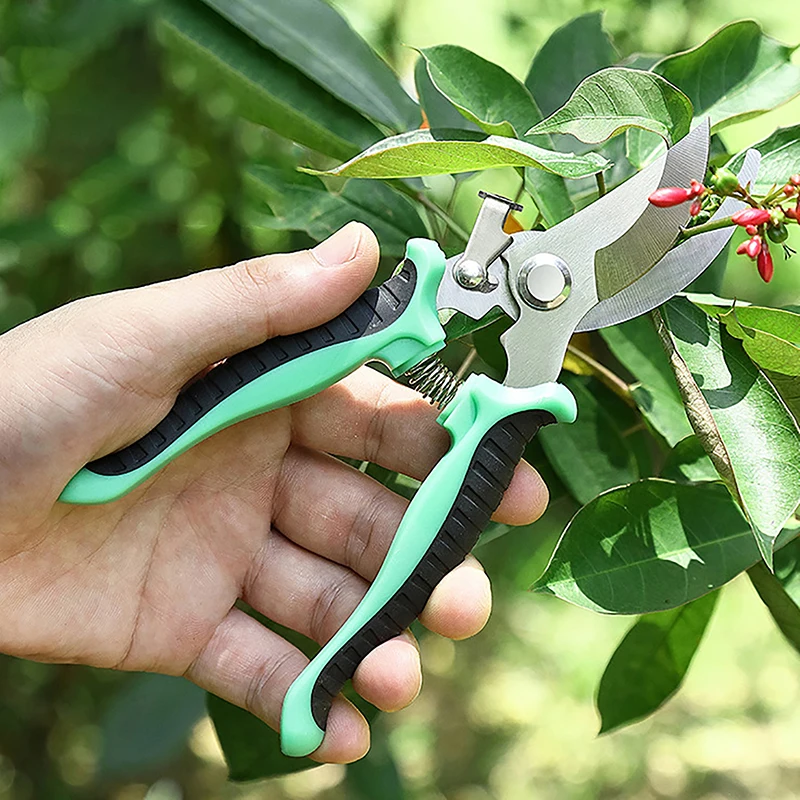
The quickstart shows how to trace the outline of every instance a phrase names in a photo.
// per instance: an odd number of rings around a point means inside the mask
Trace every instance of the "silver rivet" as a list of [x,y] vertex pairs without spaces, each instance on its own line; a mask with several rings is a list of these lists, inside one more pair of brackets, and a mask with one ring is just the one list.
[[557,307],[563,303],[570,294],[571,286],[571,276],[566,263],[560,258],[552,254],[542,253],[527,259],[523,264],[517,279],[517,288],[522,299],[530,306],[543,310],[549,310]]
[[478,262],[470,259],[462,259],[455,267],[454,274],[457,281],[460,285],[466,288],[474,288],[480,286],[486,279],[486,274],[484,270]]

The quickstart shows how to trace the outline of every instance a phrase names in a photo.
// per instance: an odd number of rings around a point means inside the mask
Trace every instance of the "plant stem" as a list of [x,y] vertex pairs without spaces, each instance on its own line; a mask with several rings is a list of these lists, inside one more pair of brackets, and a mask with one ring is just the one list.
[[628,405],[631,407],[637,406],[634,401],[628,384],[605,366],[572,344],[569,344],[567,349],[569,353],[586,365],[597,378]]
[[444,210],[422,193],[417,193],[415,197],[424,207],[428,209],[442,220],[452,232],[466,243],[469,239],[469,234]]
[[597,185],[598,193],[598,198],[603,197],[606,193],[606,186],[604,176],[602,172],[597,172],[595,175]]
[[731,217],[725,217],[720,219],[711,221],[706,223],[689,228],[683,228],[680,241],[683,241],[693,236],[735,225]]

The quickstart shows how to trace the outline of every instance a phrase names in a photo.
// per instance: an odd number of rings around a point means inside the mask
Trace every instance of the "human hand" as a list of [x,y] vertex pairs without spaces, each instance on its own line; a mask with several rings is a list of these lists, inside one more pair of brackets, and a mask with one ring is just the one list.
[[[422,480],[448,447],[448,435],[435,421],[437,413],[421,396],[366,367],[311,399],[238,423],[196,446],[121,500],[105,506],[69,506],[56,501],[65,484],[85,463],[137,440],[167,413],[180,389],[207,366],[271,337],[306,329],[335,317],[364,291],[377,270],[378,246],[369,229],[352,223],[312,251],[265,257],[155,285],[79,300],[0,335],[0,362],[4,365],[0,434],[0,651],[30,659],[180,675],[248,710],[277,730],[284,693],[308,661],[298,649],[235,606],[239,599],[272,620],[324,644],[352,612],[379,568],[408,502],[329,454],[367,460]],[[457,640],[474,634],[484,626],[491,606],[489,581],[471,556],[436,587],[420,620],[431,630]],[[367,700],[386,711],[402,708],[412,701],[422,685],[419,654],[410,631],[374,650],[357,669],[353,686]],[[369,727],[354,706],[340,696],[333,704],[324,741],[313,757],[320,761],[349,762],[362,756],[369,747]],[[538,474],[524,462],[518,469],[495,518],[514,525],[530,522],[543,512],[548,494]]]

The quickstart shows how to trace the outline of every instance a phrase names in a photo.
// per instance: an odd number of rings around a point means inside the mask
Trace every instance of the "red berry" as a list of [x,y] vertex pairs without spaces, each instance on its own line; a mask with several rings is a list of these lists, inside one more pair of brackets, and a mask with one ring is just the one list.
[[694,217],[701,213],[702,208],[702,204],[699,199],[695,199],[692,203],[690,207],[690,215]]
[[770,211],[760,208],[746,208],[733,214],[731,218],[734,223],[744,227],[751,225],[760,225],[770,221]]
[[760,276],[766,283],[770,282],[773,276],[774,270],[773,260],[768,248],[765,243],[758,256],[757,263],[757,268]]
[[745,229],[747,234],[751,236],[755,235],[758,231],[757,227],[754,225],[747,225]]
[[665,187],[655,190],[649,197],[650,203],[658,207],[663,208],[673,207],[682,204],[694,196],[689,189],[678,187]]

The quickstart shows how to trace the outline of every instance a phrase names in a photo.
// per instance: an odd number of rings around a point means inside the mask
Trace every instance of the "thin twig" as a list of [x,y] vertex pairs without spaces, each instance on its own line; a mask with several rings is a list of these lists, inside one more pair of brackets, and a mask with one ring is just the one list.
[[448,227],[455,234],[466,243],[469,239],[469,234],[444,210],[422,193],[418,193],[416,197],[419,202],[442,220]]
[[472,346],[456,372],[455,377],[459,380],[463,379],[466,372],[473,362],[477,355],[477,351],[474,346]]
[[603,197],[606,193],[606,186],[604,176],[602,172],[597,172],[595,175],[597,185],[598,193],[598,198]]
[[683,241],[694,236],[704,233],[736,225],[730,216],[715,220],[713,220],[706,223],[682,230],[680,241]]
[[613,392],[621,398],[625,403],[631,407],[636,407],[629,385],[622,379],[605,366],[572,344],[568,344],[567,351],[572,355],[586,365],[597,378]]

